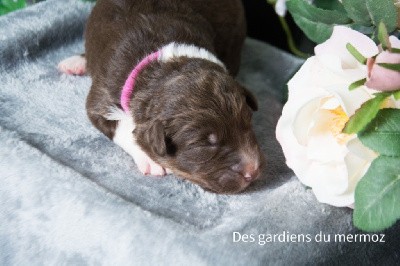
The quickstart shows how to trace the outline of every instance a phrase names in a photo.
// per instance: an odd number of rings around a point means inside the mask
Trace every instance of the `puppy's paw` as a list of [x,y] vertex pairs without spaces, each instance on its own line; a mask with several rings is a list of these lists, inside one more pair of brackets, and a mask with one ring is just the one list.
[[112,120],[118,120],[118,122],[113,139],[113,141],[125,150],[134,160],[140,172],[145,175],[162,176],[166,175],[166,170],[161,166],[152,160],[141,148],[133,137],[132,132],[135,127],[132,117],[121,110],[113,107],[107,115],[107,119]]
[[167,175],[173,174],[172,170],[168,168],[165,169]]
[[58,64],[58,70],[69,75],[84,75],[86,72],[86,61],[85,57],[78,55],[77,55],[65,59]]
[[142,151],[140,151],[133,156],[135,162],[140,172],[145,175],[162,176],[164,176],[166,173],[165,169],[161,166],[152,160],[147,154]]

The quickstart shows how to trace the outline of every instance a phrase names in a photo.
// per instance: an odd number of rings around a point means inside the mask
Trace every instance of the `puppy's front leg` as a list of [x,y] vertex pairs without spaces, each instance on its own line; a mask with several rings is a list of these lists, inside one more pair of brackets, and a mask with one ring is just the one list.
[[117,121],[117,123],[113,139],[113,141],[127,152],[131,156],[132,156],[137,166],[142,173],[145,175],[165,176],[166,172],[164,168],[152,160],[140,147],[137,143],[133,133],[135,127],[132,116],[125,113],[120,109],[116,107],[112,107],[109,114],[107,115],[107,119],[111,121]]

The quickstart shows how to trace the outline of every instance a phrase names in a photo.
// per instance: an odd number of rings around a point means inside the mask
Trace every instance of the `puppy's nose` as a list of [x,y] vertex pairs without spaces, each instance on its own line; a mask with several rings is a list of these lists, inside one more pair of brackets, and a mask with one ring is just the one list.
[[259,169],[252,166],[251,169],[249,166],[249,169],[244,171],[243,174],[244,177],[246,181],[250,182],[256,179],[257,177],[258,179],[259,173]]
[[232,170],[242,175],[246,181],[250,182],[254,180],[258,177],[259,173],[258,163],[240,163],[233,166],[232,165]]

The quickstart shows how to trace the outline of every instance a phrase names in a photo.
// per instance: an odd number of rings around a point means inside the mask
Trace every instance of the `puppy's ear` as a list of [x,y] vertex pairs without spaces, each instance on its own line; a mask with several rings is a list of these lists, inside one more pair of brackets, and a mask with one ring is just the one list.
[[258,102],[255,97],[250,91],[243,87],[242,86],[244,97],[245,95],[246,102],[249,107],[254,111],[257,111],[258,109]]
[[160,156],[165,156],[167,151],[166,146],[166,140],[164,127],[161,121],[159,120],[155,120],[147,131],[145,135],[146,141],[149,146],[153,152]]

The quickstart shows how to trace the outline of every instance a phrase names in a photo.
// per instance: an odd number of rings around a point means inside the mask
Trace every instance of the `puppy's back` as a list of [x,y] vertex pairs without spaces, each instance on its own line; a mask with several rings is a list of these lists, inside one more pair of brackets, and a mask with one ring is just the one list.
[[88,70],[92,76],[100,72],[100,76],[104,76],[104,65],[110,65],[109,59],[118,49],[122,53],[128,49],[133,60],[137,60],[161,46],[170,42],[182,42],[201,46],[214,52],[227,66],[231,73],[235,75],[239,69],[240,53],[245,35],[245,22],[243,8],[240,0],[153,0],[99,0],[93,10],[88,21],[86,31],[86,54]]

